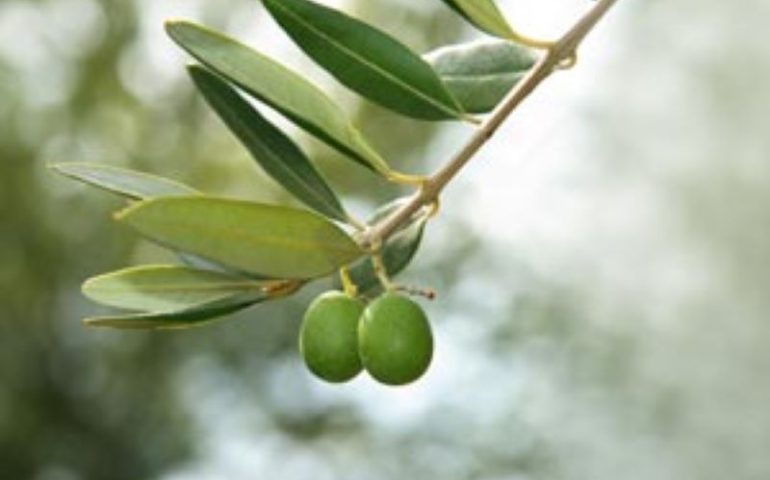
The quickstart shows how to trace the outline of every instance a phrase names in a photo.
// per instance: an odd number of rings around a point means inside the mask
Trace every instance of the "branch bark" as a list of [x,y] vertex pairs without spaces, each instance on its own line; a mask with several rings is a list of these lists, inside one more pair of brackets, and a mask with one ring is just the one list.
[[576,54],[576,50],[585,38],[618,0],[599,0],[596,5],[578,20],[546,53],[529,72],[513,89],[478,128],[465,146],[450,159],[447,164],[427,179],[421,188],[400,208],[365,232],[361,239],[361,244],[368,248],[383,244],[389,236],[410,220],[420,209],[435,202],[444,189],[476,154],[494,135],[498,129],[510,116],[522,102],[530,96],[563,62],[568,61]]

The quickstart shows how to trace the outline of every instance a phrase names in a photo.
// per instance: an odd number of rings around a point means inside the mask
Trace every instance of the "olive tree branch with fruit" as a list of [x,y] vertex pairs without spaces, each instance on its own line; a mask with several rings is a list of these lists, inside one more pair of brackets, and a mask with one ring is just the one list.
[[[438,211],[440,194],[521,103],[556,70],[574,65],[577,47],[617,0],[599,0],[564,36],[553,42],[534,40],[513,30],[493,0],[441,0],[449,7],[496,40],[443,47],[422,56],[388,34],[353,17],[310,0],[260,0],[268,12],[299,48],[350,90],[398,114],[422,121],[463,121],[479,126],[465,146],[442,168],[428,178],[395,171],[339,106],[304,76],[229,36],[188,21],[167,21],[168,36],[200,63],[187,67],[191,80],[203,98],[266,174],[303,204],[303,208],[218,197],[155,175],[97,164],[69,163],[52,166],[59,173],[122,196],[129,203],[113,217],[148,240],[174,252],[178,264],[133,266],[86,280],[82,292],[98,304],[129,311],[86,319],[86,325],[130,329],[170,329],[196,326],[261,303],[288,297],[316,279],[331,279],[337,288],[312,301],[300,327],[300,350],[309,370],[328,382],[348,381],[364,369],[376,380],[392,386],[412,382],[426,371],[432,359],[433,339],[427,315],[409,296],[434,297],[434,291],[395,284],[390,278],[408,266],[418,250],[426,224]],[[366,223],[355,219],[300,146],[259,112],[264,105],[383,180],[417,187],[413,195],[382,206]],[[531,49],[544,50],[539,60]],[[490,114],[483,122],[475,114]]]
[[360,237],[361,245],[369,246],[381,244],[422,208],[438,201],[439,196],[444,189],[494,135],[500,126],[505,122],[521,103],[531,95],[543,81],[566,62],[571,62],[577,55],[577,49],[586,36],[590,33],[599,21],[618,0],[599,0],[574,26],[557,41],[549,45],[546,52],[524,78],[517,84],[483,123],[477,129],[471,138],[446,165],[430,177],[425,178],[416,193],[403,206],[381,221],[372,226]]

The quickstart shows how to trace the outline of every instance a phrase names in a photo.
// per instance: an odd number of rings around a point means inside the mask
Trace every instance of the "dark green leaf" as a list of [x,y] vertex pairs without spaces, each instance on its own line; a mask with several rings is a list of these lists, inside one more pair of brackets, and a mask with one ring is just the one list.
[[481,30],[496,36],[503,38],[513,38],[514,34],[509,24],[493,0],[441,0],[446,4],[462,16],[472,24]]
[[263,0],[264,4],[276,20],[301,48],[342,83],[363,96],[385,107],[414,118],[430,120],[462,118],[463,112],[441,81],[424,61],[407,47],[392,37],[360,21],[335,10],[307,0]]
[[318,88],[293,71],[231,38],[202,26],[182,21],[175,21],[166,23],[167,34],[183,48],[209,68],[235,84],[251,95],[271,106],[304,129],[363,165],[381,174],[385,174],[390,170],[383,159],[365,140],[362,135],[350,122],[342,110]]
[[265,172],[305,204],[322,214],[341,221],[347,221],[347,216],[339,200],[326,182],[295,143],[268,121],[221,78],[200,66],[189,66],[188,70],[195,84],[208,103],[249,151]]
[[166,196],[187,196],[200,193],[194,189],[178,182],[168,179],[141,172],[106,165],[73,162],[49,165],[51,169],[61,174],[99,188],[133,199],[143,199]]
[[444,47],[426,54],[425,58],[433,67],[453,94],[460,102],[466,111],[473,113],[485,113],[493,109],[528,71],[534,65],[536,58],[530,49],[508,41],[500,40],[491,40]]
[[173,311],[130,314],[96,317],[84,319],[84,323],[89,326],[118,328],[119,329],[176,329],[194,327],[221,317],[249,307],[257,303],[263,302],[272,299],[263,293],[248,293],[246,294],[239,294],[188,307]]
[[266,284],[249,279],[211,271],[193,269],[181,266],[167,265],[133,267],[91,278],[83,284],[83,293],[90,299],[104,305],[136,311],[159,312],[176,311],[236,295],[247,293],[260,293]]
[[[390,237],[382,249],[383,261],[389,275],[394,276],[404,270],[411,262],[419,248],[427,221],[426,217],[418,217]],[[379,286],[379,281],[372,265],[371,258],[367,256],[358,260],[349,269],[351,279],[357,286],[362,294]],[[370,224],[383,218],[403,204],[403,200],[398,200],[382,208],[369,220]],[[342,288],[338,275],[335,279],[335,288]]]
[[168,247],[195,254],[234,269],[275,278],[304,279],[326,275],[360,257],[362,252],[359,246],[344,232],[335,225],[317,214],[299,209],[234,200],[204,197],[158,199],[142,202],[119,213],[115,218],[129,225],[148,238]]

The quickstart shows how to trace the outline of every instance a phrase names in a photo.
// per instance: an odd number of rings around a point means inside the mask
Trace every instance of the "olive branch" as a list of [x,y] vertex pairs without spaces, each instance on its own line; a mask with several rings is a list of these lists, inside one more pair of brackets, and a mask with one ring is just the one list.
[[440,170],[423,180],[415,194],[405,204],[390,215],[369,228],[360,239],[361,244],[369,247],[383,244],[392,234],[408,222],[410,218],[422,208],[437,203],[441,193],[448,185],[473,158],[478,151],[493,137],[498,129],[523,102],[548,78],[559,68],[573,66],[577,57],[577,49],[585,38],[618,0],[599,0],[597,4],[582,17],[556,42],[546,44],[546,53],[520,82],[510,92],[490,115],[477,129],[471,138]]
[[[498,40],[446,46],[422,56],[389,35],[353,17],[310,0],[260,0],[276,22],[307,55],[352,91],[398,114],[422,121],[465,121],[476,127],[468,141],[444,166],[428,177],[394,171],[340,107],[312,82],[273,59],[221,33],[188,21],[167,21],[168,35],[199,63],[188,66],[189,77],[206,102],[244,146],[264,172],[307,207],[300,208],[215,197],[173,180],[106,165],[67,163],[52,166],[59,173],[122,196],[130,203],[113,217],[145,238],[175,252],[181,264],[131,267],[89,279],[83,286],[83,293],[97,303],[131,312],[86,319],[88,325],[122,328],[181,328],[198,325],[254,305],[290,296],[316,279],[330,278],[350,297],[362,298],[379,287],[391,295],[436,296],[432,290],[394,284],[390,279],[408,265],[418,250],[426,224],[438,212],[440,195],[525,99],[556,71],[575,65],[579,45],[617,1],[599,0],[561,37],[553,42],[532,39],[511,27],[493,0],[441,0],[472,24]],[[416,187],[410,196],[383,206],[366,222],[355,219],[301,147],[260,113],[264,105],[383,180]]]

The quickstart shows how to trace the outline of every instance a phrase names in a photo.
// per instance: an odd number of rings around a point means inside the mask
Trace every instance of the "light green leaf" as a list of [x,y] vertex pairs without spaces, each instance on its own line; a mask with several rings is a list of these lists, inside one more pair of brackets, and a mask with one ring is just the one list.
[[426,54],[424,58],[436,71],[453,94],[460,102],[466,111],[473,113],[485,113],[492,110],[505,96],[526,74],[535,63],[536,57],[530,49],[505,40],[488,40],[444,47]]
[[51,169],[61,174],[99,188],[133,199],[143,199],[166,196],[187,196],[200,193],[194,189],[176,181],[145,173],[107,165],[74,162],[49,165]]
[[183,21],[174,21],[166,23],[166,29],[171,38],[206,66],[238,86],[251,95],[271,106],[304,129],[361,164],[381,174],[387,173],[389,168],[383,159],[365,140],[362,135],[350,122],[342,110],[324,93],[301,76],[278,63],[231,38],[202,26]]
[[305,204],[322,214],[341,221],[347,221],[347,216],[339,200],[326,182],[295,143],[268,121],[221,78],[200,66],[189,66],[188,70],[196,86],[210,105],[249,151],[265,172]]
[[299,46],[312,58],[345,85],[365,97],[385,107],[414,118],[430,120],[456,119],[464,117],[463,111],[430,67],[415,53],[394,38],[360,21],[338,11],[307,0],[263,0],[264,5],[276,20]]
[[[410,264],[419,248],[428,219],[423,216],[414,219],[392,235],[382,248],[383,262],[389,275],[394,276],[401,272]],[[367,256],[356,261],[349,269],[351,279],[357,286],[362,294],[374,289],[379,286],[379,281],[372,264],[371,258]],[[384,206],[374,214],[368,223],[371,224],[384,218],[403,204],[405,200],[401,199]],[[337,275],[334,280],[336,288],[343,288]]]
[[244,293],[261,293],[265,283],[213,271],[197,270],[181,266],[162,265],[133,267],[91,278],[83,284],[83,293],[92,300],[104,305],[130,310],[152,312],[165,312],[183,309]]
[[[69,177],[125,197],[131,200],[138,200],[169,196],[186,196],[202,194],[194,189],[175,181],[141,172],[114,167],[106,165],[70,162],[72,163],[53,164],[49,167],[55,171]],[[183,252],[176,252],[178,257],[185,263],[195,268],[232,273],[232,270],[220,265]]]
[[89,326],[102,327],[108,327],[120,329],[177,329],[194,327],[249,307],[257,303],[272,299],[262,293],[248,293],[246,294],[239,294],[207,302],[173,311],[116,315],[95,317],[85,319],[84,323]]
[[299,209],[234,200],[205,197],[179,197],[152,200],[139,203],[117,214],[117,220],[131,226],[144,236],[162,245],[197,255],[235,269],[259,275],[289,279],[307,279],[326,275],[360,257],[363,252],[349,236],[335,225],[317,214]]
[[509,24],[493,0],[441,0],[446,4],[479,29],[496,36],[503,38],[512,38],[515,36]]

